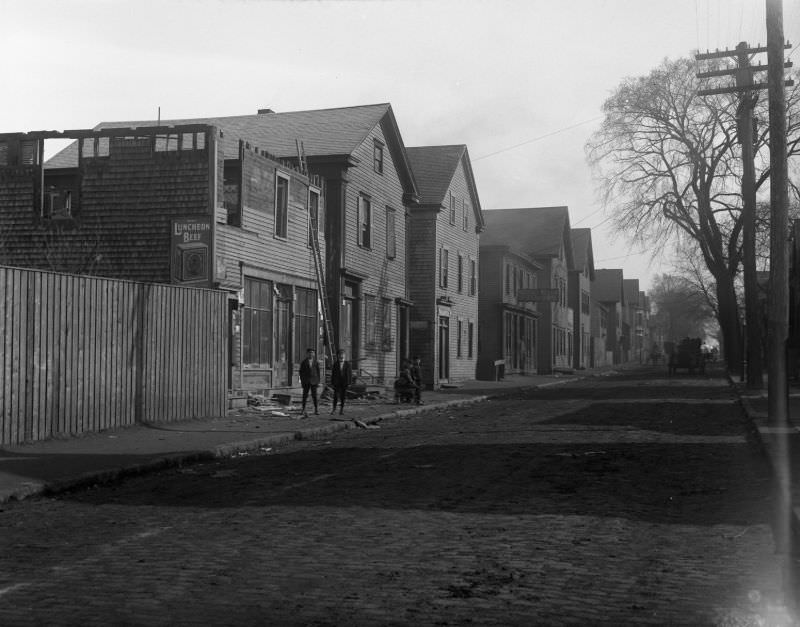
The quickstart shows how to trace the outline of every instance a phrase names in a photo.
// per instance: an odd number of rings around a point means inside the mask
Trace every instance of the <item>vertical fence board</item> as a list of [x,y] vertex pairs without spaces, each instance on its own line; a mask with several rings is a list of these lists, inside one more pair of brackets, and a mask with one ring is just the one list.
[[14,271],[10,269],[0,268],[0,285],[3,289],[3,296],[2,303],[3,309],[0,321],[3,331],[1,336],[3,353],[1,366],[3,379],[0,391],[2,395],[2,402],[0,402],[0,408],[2,420],[2,429],[0,429],[0,442],[11,442],[11,424],[12,420],[11,401],[11,383],[13,350],[12,346],[13,328],[12,306],[13,302],[13,277]]

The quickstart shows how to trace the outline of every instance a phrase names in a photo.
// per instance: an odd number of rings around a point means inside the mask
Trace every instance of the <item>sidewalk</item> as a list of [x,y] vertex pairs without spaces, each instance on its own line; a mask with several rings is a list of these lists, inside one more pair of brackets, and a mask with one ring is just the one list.
[[767,390],[749,390],[739,383],[733,383],[747,415],[758,435],[758,441],[771,466],[779,485],[788,498],[788,505],[790,509],[790,524],[795,552],[800,548],[800,427],[800,387],[794,385],[790,386],[788,405],[788,422],[786,426],[776,427],[770,424],[768,412],[768,397]]
[[344,416],[330,416],[330,402],[320,404],[320,415],[301,418],[298,404],[290,408],[273,405],[229,411],[226,416],[205,420],[139,425],[73,437],[0,448],[0,503],[79,486],[110,481],[124,475],[140,473],[193,461],[265,452],[272,447],[293,440],[321,438],[343,429],[374,425],[384,419],[486,401],[489,397],[527,388],[554,385],[596,374],[596,371],[581,371],[579,375],[529,376],[513,376],[499,382],[469,381],[458,387],[423,393],[424,405],[394,405],[384,401],[348,401]]

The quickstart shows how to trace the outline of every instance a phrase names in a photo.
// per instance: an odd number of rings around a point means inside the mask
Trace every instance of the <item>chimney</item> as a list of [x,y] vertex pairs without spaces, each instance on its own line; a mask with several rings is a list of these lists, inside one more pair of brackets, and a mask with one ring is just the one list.
[[259,115],[268,114],[273,114],[276,112],[275,111],[269,108],[264,108],[262,109],[258,109],[258,113]]

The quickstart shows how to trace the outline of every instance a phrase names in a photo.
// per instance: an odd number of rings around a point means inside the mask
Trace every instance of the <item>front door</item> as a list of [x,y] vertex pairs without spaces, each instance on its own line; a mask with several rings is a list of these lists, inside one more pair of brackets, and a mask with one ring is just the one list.
[[359,330],[358,303],[359,288],[357,283],[347,281],[344,285],[344,290],[340,314],[340,323],[339,336],[340,340],[338,348],[344,350],[346,358],[351,361],[351,364],[355,371],[358,366],[357,359],[358,361],[358,334]]
[[408,333],[409,309],[403,305],[398,305],[397,316],[397,335],[396,358],[398,370],[403,359],[407,357],[412,358],[413,356],[409,354]]
[[275,357],[273,370],[274,374],[273,385],[281,387],[284,386],[291,386],[290,351],[290,301],[279,299],[277,303],[277,308],[275,332]]
[[449,318],[445,316],[439,316],[439,359],[438,378],[441,380],[449,380],[449,358],[450,354],[449,327]]

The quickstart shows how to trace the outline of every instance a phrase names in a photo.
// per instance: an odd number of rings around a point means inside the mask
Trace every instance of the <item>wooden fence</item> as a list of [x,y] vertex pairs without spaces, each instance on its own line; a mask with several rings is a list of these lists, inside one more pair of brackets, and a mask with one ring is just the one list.
[[161,422],[224,415],[227,405],[227,295],[215,291],[0,267],[0,444],[14,444],[147,422]]

